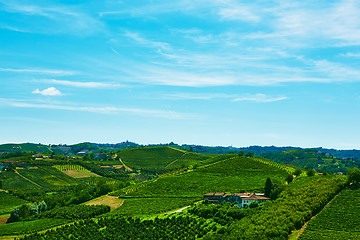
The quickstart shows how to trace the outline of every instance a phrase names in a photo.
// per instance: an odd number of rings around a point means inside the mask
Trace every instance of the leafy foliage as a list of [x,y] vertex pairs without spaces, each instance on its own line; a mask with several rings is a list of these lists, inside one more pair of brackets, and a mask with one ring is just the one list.
[[189,208],[189,213],[193,214],[206,219],[211,219],[220,224],[226,226],[226,225],[230,225],[234,220],[239,220],[247,216],[249,216],[255,212],[255,209],[245,208],[233,207],[232,204],[228,203],[222,204],[207,204],[201,203],[203,204],[198,204],[190,209]]
[[45,202],[43,201],[39,203],[30,203],[24,204],[12,210],[10,216],[7,221],[7,223],[16,222],[24,219],[47,210],[47,206]]

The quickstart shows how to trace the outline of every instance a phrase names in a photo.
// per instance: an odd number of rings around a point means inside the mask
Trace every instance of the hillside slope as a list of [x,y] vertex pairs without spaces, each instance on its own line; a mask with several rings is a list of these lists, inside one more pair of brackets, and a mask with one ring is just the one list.
[[200,167],[182,174],[163,177],[141,184],[130,187],[120,192],[120,196],[145,197],[196,197],[200,198],[205,192],[233,192],[256,191],[261,191],[268,177],[275,180],[284,181],[287,172],[276,167],[268,165],[247,157],[232,157],[206,166]]

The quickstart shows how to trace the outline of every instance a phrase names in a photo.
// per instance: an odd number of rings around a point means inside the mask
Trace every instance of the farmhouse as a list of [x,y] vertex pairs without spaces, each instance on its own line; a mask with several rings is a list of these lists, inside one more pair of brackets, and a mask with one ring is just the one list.
[[271,199],[269,198],[264,196],[264,194],[258,193],[235,193],[231,194],[225,193],[207,193],[203,195],[203,199],[208,201],[213,204],[218,204],[224,202],[237,203],[238,206],[243,208],[253,202],[261,203]]
[[35,153],[37,154],[32,155],[32,157],[37,158],[42,158],[43,156],[43,154],[39,153]]

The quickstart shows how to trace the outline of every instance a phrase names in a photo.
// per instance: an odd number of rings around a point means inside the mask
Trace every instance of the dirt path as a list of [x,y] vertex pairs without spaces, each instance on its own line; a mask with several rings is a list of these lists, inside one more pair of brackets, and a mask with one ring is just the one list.
[[184,154],[170,163],[164,168],[167,168],[168,167],[179,160],[180,159],[184,157],[184,156],[188,154],[188,152],[185,152]]
[[119,160],[123,166],[124,166],[126,170],[130,171],[134,171],[129,167],[125,165],[125,164],[119,156]]
[[185,207],[184,207],[180,209],[166,213],[167,214],[171,214],[181,212],[186,209],[192,206],[190,205]]
[[187,151],[180,149],[172,147],[168,147],[174,150],[181,151],[179,152],[185,153],[189,153]]
[[15,173],[19,175],[21,177],[35,185],[41,188],[43,187],[41,186],[35,182],[34,182],[31,180],[22,175],[17,171],[15,169]]

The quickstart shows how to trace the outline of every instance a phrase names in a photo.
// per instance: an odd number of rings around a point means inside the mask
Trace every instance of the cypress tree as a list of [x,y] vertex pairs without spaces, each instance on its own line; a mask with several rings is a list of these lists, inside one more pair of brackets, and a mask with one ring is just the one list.
[[265,197],[270,197],[272,188],[272,182],[270,178],[267,178],[267,179],[265,183],[264,193]]

